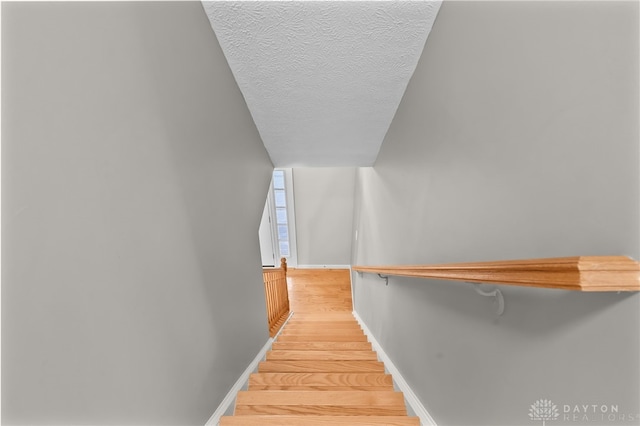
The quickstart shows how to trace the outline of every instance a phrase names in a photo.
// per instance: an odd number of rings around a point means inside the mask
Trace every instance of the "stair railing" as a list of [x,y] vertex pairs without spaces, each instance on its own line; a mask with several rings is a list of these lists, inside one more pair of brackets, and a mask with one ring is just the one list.
[[270,337],[274,337],[282,326],[289,314],[289,301],[286,274],[287,274],[287,266],[286,259],[282,257],[280,268],[263,268],[263,279],[265,288],[267,315]]
[[640,266],[638,262],[626,256],[578,256],[571,257],[480,262],[425,265],[355,266],[352,269],[360,273],[375,273],[388,280],[387,276],[400,276],[444,280],[464,281],[474,283],[487,283],[520,286],[526,286],[592,292],[640,291]]

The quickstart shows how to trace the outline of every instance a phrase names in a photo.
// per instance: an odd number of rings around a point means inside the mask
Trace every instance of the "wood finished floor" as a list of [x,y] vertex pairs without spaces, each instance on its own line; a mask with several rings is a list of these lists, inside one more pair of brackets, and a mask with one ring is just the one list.
[[352,314],[350,276],[348,270],[290,270],[287,277],[291,311],[293,315],[273,344],[264,361],[259,364],[258,371],[250,376],[248,390],[239,392],[237,396],[234,416],[222,417],[220,426],[322,426],[337,425],[402,426],[420,426],[418,417],[408,417],[403,394],[394,390],[391,376],[387,374],[367,338]]
[[[313,270],[309,269],[303,270],[292,269],[287,274],[287,279],[291,311],[298,315],[310,313],[318,313],[327,314],[333,312],[352,312],[352,305],[350,275],[349,270]],[[331,317],[327,315],[326,320],[330,321]]]

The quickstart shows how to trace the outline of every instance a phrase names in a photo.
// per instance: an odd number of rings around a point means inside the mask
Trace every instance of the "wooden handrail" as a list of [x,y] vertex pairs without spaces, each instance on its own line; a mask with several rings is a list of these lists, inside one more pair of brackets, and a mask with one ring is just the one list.
[[286,276],[287,270],[286,258],[281,258],[281,268],[275,268],[263,269],[263,279],[265,287],[265,291],[267,312],[267,316],[269,331],[271,337],[275,336],[284,323],[289,314],[289,302]]
[[640,263],[626,256],[579,256],[570,257],[480,262],[425,265],[363,266],[354,266],[353,270],[361,272],[410,277],[512,285],[595,292],[618,291],[640,291]]

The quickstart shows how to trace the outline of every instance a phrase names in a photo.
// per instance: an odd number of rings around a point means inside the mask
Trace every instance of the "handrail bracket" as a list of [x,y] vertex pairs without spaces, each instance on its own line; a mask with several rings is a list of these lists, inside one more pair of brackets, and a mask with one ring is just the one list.
[[480,286],[483,284],[479,283],[472,283],[474,288],[477,293],[483,296],[489,297],[493,297],[496,304],[496,315],[501,316],[504,312],[505,306],[504,297],[502,293],[499,289],[495,287],[491,290],[483,290]]
[[377,274],[380,278],[385,280],[385,285],[388,286],[389,282],[389,276],[385,276],[381,274],[377,273],[379,274]]

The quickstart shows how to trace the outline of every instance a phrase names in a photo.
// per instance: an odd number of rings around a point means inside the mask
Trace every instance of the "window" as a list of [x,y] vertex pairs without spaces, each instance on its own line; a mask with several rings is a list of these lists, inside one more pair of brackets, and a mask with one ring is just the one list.
[[273,186],[276,215],[277,232],[278,248],[281,256],[286,258],[290,256],[287,209],[287,202],[285,182],[285,172],[282,170],[275,170],[273,173]]

